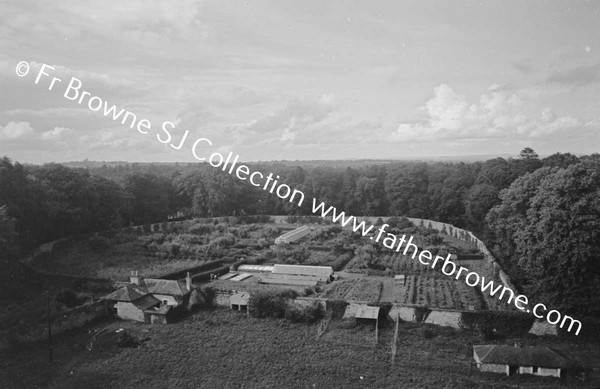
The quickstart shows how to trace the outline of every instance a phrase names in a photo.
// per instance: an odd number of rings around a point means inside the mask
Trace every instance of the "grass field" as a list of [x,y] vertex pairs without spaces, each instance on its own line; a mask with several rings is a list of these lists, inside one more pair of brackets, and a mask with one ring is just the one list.
[[[422,328],[406,323],[401,325],[395,366],[391,366],[390,345],[392,322],[383,328],[378,347],[351,346],[316,339],[317,325],[294,324],[285,320],[257,319],[226,310],[200,311],[176,324],[161,326],[121,322],[101,323],[94,327],[65,334],[55,340],[54,363],[48,364],[45,344],[32,345],[10,355],[0,355],[0,387],[8,389],[45,387],[54,388],[241,388],[449,388],[578,387],[578,382],[526,376],[507,377],[502,375],[483,374],[471,369],[472,345],[481,342],[473,336],[450,329],[432,327],[434,338],[424,338]],[[598,365],[599,344],[572,344],[560,339],[540,339],[531,337],[520,341],[526,344],[550,344],[567,352],[574,352],[590,366]],[[118,348],[115,343],[115,330],[122,328],[143,343],[138,348]],[[98,335],[91,351],[86,348],[95,332],[104,328],[104,332]],[[590,375],[586,387],[598,387],[598,381]],[[356,330],[356,339],[369,333]],[[504,344],[511,344],[515,339],[504,339]]]

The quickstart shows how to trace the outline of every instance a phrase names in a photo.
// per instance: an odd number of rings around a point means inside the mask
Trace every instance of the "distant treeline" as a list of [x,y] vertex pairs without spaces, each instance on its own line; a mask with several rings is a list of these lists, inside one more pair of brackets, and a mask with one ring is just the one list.
[[[581,156],[557,153],[541,160],[531,148],[526,148],[514,159],[495,158],[484,162],[462,163],[389,162],[335,163],[295,162],[248,163],[253,169],[280,175],[280,182],[302,191],[309,199],[313,197],[354,215],[394,215],[437,220],[470,230],[482,238],[495,253],[514,280],[527,291],[545,299],[553,306],[589,312],[592,306],[600,306],[600,155]],[[164,221],[174,217],[213,217],[217,216],[279,214],[310,215],[312,201],[305,201],[301,208],[206,164],[124,164],[71,168],[58,164],[47,164],[42,166],[22,165],[5,158],[0,161],[0,254],[9,258],[42,243],[70,235]]]

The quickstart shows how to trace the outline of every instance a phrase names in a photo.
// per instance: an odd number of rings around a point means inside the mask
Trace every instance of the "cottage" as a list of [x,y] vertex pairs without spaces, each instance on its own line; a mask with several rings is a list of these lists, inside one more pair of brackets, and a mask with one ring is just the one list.
[[145,290],[150,294],[161,301],[164,305],[177,306],[183,303],[186,296],[188,296],[192,288],[192,281],[189,273],[188,273],[184,282],[176,280],[141,278],[136,272],[132,272],[130,279],[130,283],[136,285]]
[[146,321],[144,312],[147,310],[160,305],[161,301],[149,294],[144,290],[135,285],[130,284],[119,289],[104,297],[105,300],[114,301],[113,312],[119,317],[126,320],[132,320],[142,322]]
[[531,374],[541,376],[547,376],[560,377],[562,372],[568,365],[568,360],[557,351],[547,347],[514,347],[502,345],[473,345],[475,363],[481,372],[489,372],[504,373],[508,375],[517,374]]
[[167,323],[168,315],[172,308],[176,307],[184,303],[191,291],[192,285],[190,274],[188,272],[185,282],[175,280],[153,279],[140,277],[137,272],[132,272],[130,276],[130,282],[124,286],[104,297],[105,300],[115,302],[113,310],[114,314],[122,319],[150,323]]

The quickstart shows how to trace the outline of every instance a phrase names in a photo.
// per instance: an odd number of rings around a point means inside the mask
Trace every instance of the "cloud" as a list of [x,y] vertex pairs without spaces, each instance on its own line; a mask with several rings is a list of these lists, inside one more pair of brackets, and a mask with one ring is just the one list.
[[455,93],[451,87],[444,83],[434,89],[434,96],[418,109],[426,116],[424,120],[414,123],[400,123],[397,128],[390,136],[390,140],[396,142],[450,140],[495,139],[517,137],[524,137],[533,138],[547,136],[574,128],[582,124],[578,119],[568,116],[561,117],[555,114],[549,106],[540,111],[530,107],[529,96],[527,92],[516,92],[493,85],[489,88],[489,92],[482,95],[477,103],[470,104],[465,96]]
[[586,85],[591,83],[600,82],[600,63],[587,66],[580,66],[564,71],[557,71],[551,74],[546,78],[549,83],[567,84],[580,85]]
[[56,127],[52,130],[51,130],[44,132],[39,137],[43,140],[57,140],[61,139],[64,135],[72,131],[72,129],[61,127]]
[[30,123],[26,122],[15,122],[11,121],[5,126],[0,128],[0,141],[8,141],[15,140],[27,137],[34,134],[35,130],[30,126]]
[[92,36],[126,40],[147,46],[155,44],[169,44],[175,41],[211,36],[212,30],[200,20],[200,12],[203,1],[183,0],[175,6],[167,0],[137,0],[112,2],[105,4],[68,0],[50,4],[40,5],[30,1],[3,7],[2,13],[7,15],[0,30],[10,36],[19,36],[19,32],[28,31],[38,35],[61,37],[73,39]]
[[513,62],[513,67],[523,74],[529,74],[533,72],[534,68],[532,62],[530,58],[525,58],[518,61]]
[[297,98],[290,101],[282,108],[272,114],[257,120],[242,128],[236,128],[234,136],[238,143],[264,143],[266,140],[269,143],[293,143],[300,133],[322,121],[335,110],[337,106],[335,96],[331,93],[327,93],[316,99],[306,98]]

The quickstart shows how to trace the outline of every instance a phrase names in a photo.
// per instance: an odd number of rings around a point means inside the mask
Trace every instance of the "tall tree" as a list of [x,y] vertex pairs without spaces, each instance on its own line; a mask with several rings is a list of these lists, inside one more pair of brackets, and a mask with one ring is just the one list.
[[492,212],[488,218],[494,229],[506,235],[505,239],[514,239],[514,255],[518,260],[518,268],[525,273],[529,282],[526,289],[532,297],[545,301],[558,309],[579,314],[600,314],[600,161],[585,161],[564,169],[546,168],[517,180],[503,195],[503,203]]

